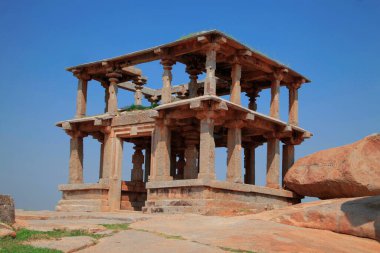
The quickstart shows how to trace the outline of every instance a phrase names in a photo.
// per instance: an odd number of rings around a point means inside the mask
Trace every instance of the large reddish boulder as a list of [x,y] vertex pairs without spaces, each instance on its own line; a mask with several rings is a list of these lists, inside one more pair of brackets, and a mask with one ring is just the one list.
[[260,213],[253,216],[258,219],[267,220],[294,226],[318,229],[329,230],[334,232],[373,239],[380,241],[380,196],[369,196],[371,197],[350,198],[334,199],[317,201],[299,204],[283,208]]
[[322,199],[335,198],[368,196],[380,194],[380,134],[374,134],[352,144],[320,151],[300,159],[290,168],[285,177],[284,181],[287,188],[303,196],[309,196],[318,197]]

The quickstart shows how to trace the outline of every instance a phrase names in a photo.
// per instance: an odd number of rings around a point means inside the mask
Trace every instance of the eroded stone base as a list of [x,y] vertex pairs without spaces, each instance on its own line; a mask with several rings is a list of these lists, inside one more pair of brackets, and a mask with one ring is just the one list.
[[[109,187],[107,183],[97,183],[95,184],[72,184],[60,185],[58,189],[62,191],[62,198],[56,207],[56,211],[78,211],[95,212],[110,211],[108,199]],[[141,211],[147,197],[145,186],[144,182],[128,182],[122,181],[122,190],[120,202],[120,210],[130,210]]]
[[300,202],[300,197],[289,191],[258,186],[217,181],[209,181],[195,179],[195,180],[166,181],[164,182],[152,182],[147,184],[147,188],[149,192],[147,201],[143,211],[150,213],[195,213],[209,215],[231,215],[253,213],[261,212],[295,204]]

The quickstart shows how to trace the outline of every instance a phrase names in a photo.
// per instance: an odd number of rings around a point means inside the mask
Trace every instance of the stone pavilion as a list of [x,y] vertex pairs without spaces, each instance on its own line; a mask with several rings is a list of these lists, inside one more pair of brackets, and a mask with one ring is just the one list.
[[[70,136],[69,183],[58,186],[63,195],[57,206],[57,210],[68,211],[97,211],[142,210],[150,213],[159,212],[170,213],[187,212],[207,214],[248,211],[253,213],[299,203],[301,196],[283,188],[282,179],[294,161],[295,147],[313,135],[298,125],[298,89],[310,80],[288,67],[248,47],[222,32],[214,30],[193,34],[170,43],[120,56],[67,68],[78,80],[75,118],[56,123]],[[83,170],[94,168],[83,168],[83,139],[90,136],[99,141],[100,145],[99,181],[92,183],[83,183]],[[90,80],[98,82],[104,89],[105,110],[97,115],[86,115],[88,84]],[[149,82],[137,65],[159,60],[162,66],[162,84],[160,89],[149,88]],[[131,181],[122,181],[123,146],[124,142],[133,143]],[[227,148],[226,181],[216,180],[215,149],[220,147]],[[172,68],[173,64],[184,64],[189,80],[187,84],[172,85]],[[289,89],[289,98],[288,121],[280,120],[280,88],[283,86]],[[270,115],[257,112],[257,100],[261,91],[270,89]],[[127,101],[118,101],[118,92],[121,89],[133,92],[135,110],[122,110],[118,105]],[[255,149],[262,144],[266,145],[266,168],[255,167]],[[266,170],[266,186],[255,186],[256,170]],[[156,106],[146,108],[142,106],[144,98]],[[242,105],[241,95],[247,96],[250,102],[247,106]],[[204,80],[199,80],[200,75],[205,75]]]

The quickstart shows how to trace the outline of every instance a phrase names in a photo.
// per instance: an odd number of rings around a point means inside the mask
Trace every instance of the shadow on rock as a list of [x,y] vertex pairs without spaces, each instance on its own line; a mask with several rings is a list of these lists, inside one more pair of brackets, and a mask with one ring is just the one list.
[[[366,227],[375,234],[371,237],[375,239],[380,242],[380,195],[377,196],[365,197],[345,202],[341,206],[341,211],[344,212],[346,218],[349,224],[345,225],[345,221],[342,220],[340,225],[342,230],[346,229],[350,230],[350,227]],[[373,229],[369,228],[373,225]]]

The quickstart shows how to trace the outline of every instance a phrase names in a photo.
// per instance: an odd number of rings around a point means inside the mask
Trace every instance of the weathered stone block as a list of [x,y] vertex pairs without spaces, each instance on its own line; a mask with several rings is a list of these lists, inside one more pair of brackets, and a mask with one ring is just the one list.
[[13,224],[15,221],[15,212],[14,201],[12,197],[8,195],[0,195],[0,222],[2,222],[8,224]]

